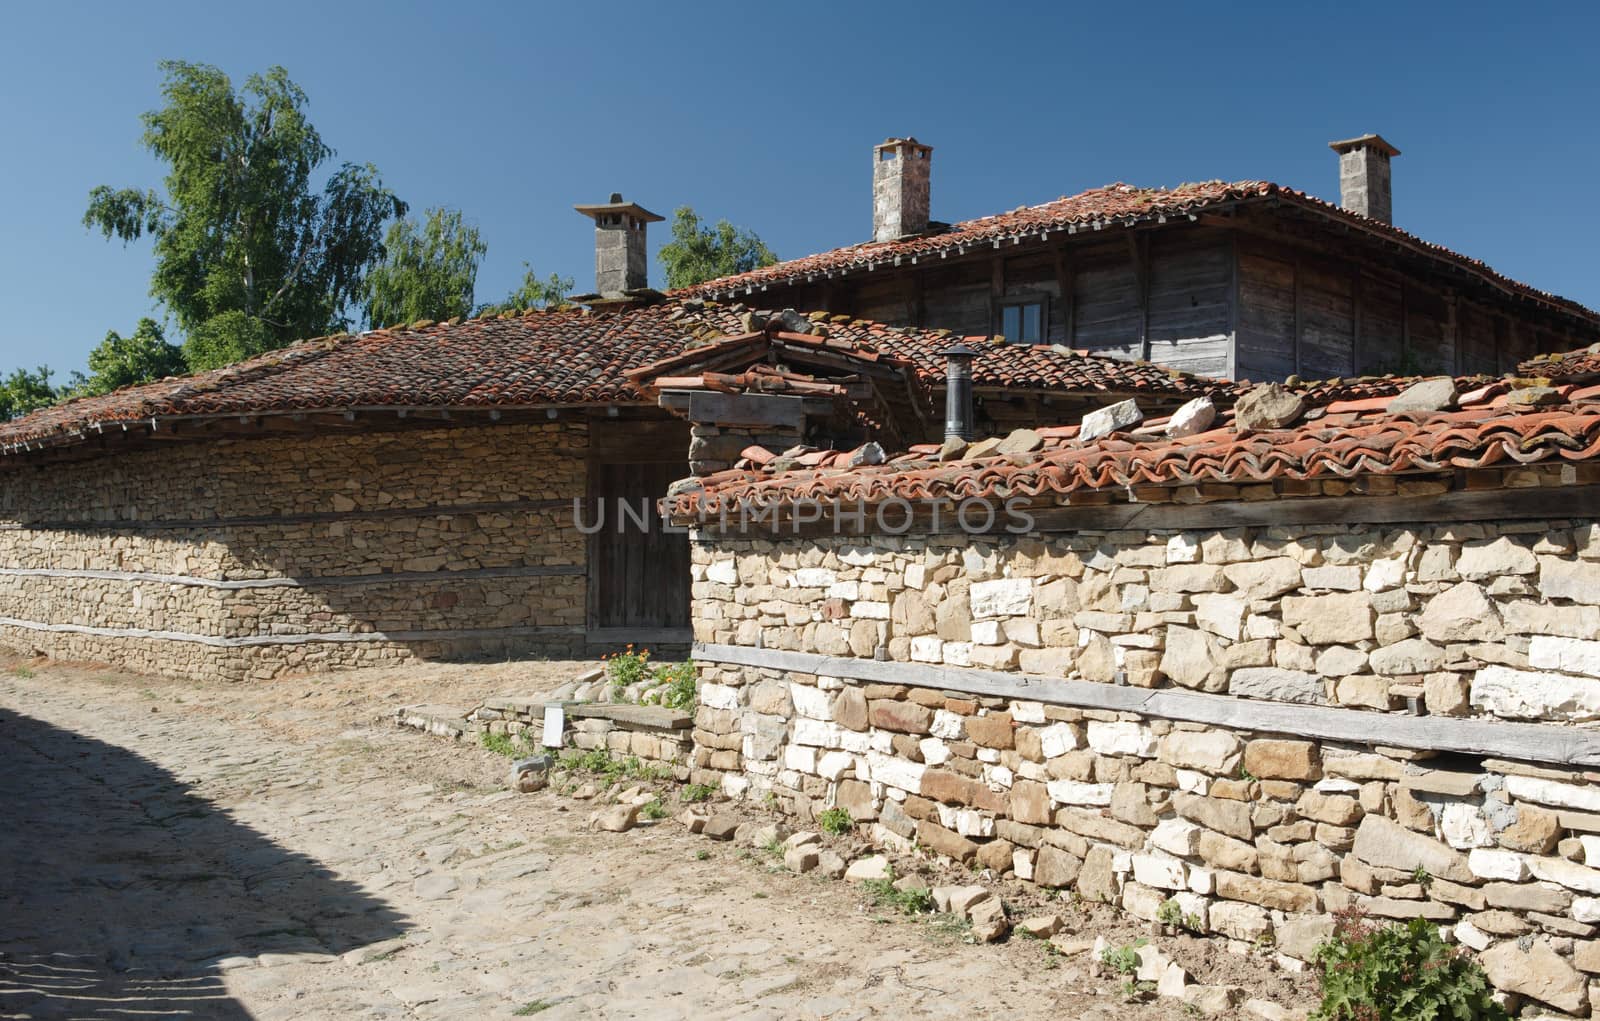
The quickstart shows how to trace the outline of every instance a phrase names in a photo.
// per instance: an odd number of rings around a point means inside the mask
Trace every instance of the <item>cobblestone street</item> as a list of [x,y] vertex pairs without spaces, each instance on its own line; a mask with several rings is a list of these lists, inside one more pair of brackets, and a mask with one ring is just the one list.
[[0,1013],[32,1018],[188,1017],[227,1018],[505,1017],[522,1008],[548,1018],[1058,1017],[1181,1017],[1180,1004],[1130,1007],[1115,996],[1087,994],[1083,960],[1058,964],[1036,945],[971,947],[921,921],[873,919],[847,885],[774,872],[731,845],[712,845],[669,820],[625,834],[588,833],[585,806],[552,793],[516,796],[501,790],[501,758],[392,728],[378,702],[330,699],[304,681],[246,687],[145,687],[150,681],[49,666],[0,680],[0,793],[7,811],[0,843]]

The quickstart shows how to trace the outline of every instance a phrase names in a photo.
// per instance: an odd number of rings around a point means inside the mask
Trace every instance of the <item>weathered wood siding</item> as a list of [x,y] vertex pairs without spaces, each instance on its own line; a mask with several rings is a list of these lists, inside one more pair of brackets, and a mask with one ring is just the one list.
[[1148,348],[1143,357],[1161,364],[1203,375],[1225,376],[1229,373],[1230,323],[1232,284],[1232,247],[1227,238],[1175,234],[1154,236],[1149,252],[1148,317]]

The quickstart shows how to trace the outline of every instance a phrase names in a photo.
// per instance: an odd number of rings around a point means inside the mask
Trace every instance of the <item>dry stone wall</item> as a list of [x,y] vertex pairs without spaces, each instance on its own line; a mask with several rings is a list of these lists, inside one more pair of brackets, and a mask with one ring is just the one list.
[[572,500],[584,494],[586,426],[564,422],[191,444],[12,472],[0,490],[0,638],[8,645],[61,657],[106,661],[173,676],[245,678],[338,666],[373,665],[407,658],[579,651],[583,642],[586,543],[571,521]]
[[[1580,1016],[1600,990],[1600,770],[1562,761],[1600,709],[1600,536],[1593,521],[1556,520],[1502,525],[1264,528],[1206,532],[1105,532],[1003,541],[909,537],[772,542],[699,535],[694,557],[696,638],[703,643],[693,774],[736,795],[773,795],[801,817],[843,806],[883,844],[921,848],[1155,918],[1169,900],[1199,929],[1307,961],[1331,928],[1331,912],[1355,905],[1380,918],[1432,920],[1477,952],[1498,988]],[[1388,720],[1424,724],[1430,715],[1478,748],[1507,737],[1517,757],[1384,743]],[[1117,688],[1122,706],[1169,692],[1228,711],[1225,724],[1094,706],[1082,693]],[[1370,723],[1371,738],[1332,740],[1282,728],[1282,711]]]

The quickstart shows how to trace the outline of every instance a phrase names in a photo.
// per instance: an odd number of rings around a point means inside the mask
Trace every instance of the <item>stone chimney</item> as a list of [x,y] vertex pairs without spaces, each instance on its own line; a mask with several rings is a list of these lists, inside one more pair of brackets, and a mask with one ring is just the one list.
[[595,221],[596,292],[601,296],[615,296],[648,288],[648,251],[646,241],[647,224],[665,219],[633,203],[624,202],[620,193],[613,193],[607,203],[595,205],[577,205],[574,209]]
[[1392,222],[1391,159],[1401,152],[1377,134],[1369,134],[1357,138],[1329,143],[1330,147],[1340,155],[1340,205],[1346,210],[1387,223]]
[[918,142],[914,137],[888,139],[874,148],[873,195],[873,240],[881,242],[923,233],[929,228],[931,147]]

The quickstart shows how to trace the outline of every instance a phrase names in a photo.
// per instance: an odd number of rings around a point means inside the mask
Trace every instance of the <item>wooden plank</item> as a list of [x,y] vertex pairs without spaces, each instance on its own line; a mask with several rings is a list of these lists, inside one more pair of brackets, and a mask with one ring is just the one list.
[[710,392],[696,392],[690,397],[689,416],[691,422],[747,426],[777,426],[803,428],[808,411],[831,412],[833,402],[811,398],[764,394],[733,394]]
[[696,643],[692,655],[699,661],[827,676],[871,683],[899,684],[1002,698],[1045,702],[1062,706],[1130,712],[1150,717],[1228,727],[1256,733],[1275,733],[1322,740],[1456,752],[1521,760],[1585,766],[1600,765],[1600,733],[1569,726],[1390,714],[1334,707],[1295,705],[1173,689],[1148,689],[966,668],[826,656],[811,653]]
[[186,642],[222,648],[239,648],[320,644],[358,644],[378,642],[396,642],[453,641],[478,639],[497,640],[509,637],[551,637],[583,634],[583,628],[575,625],[544,625],[486,628],[352,632],[347,631],[290,635],[263,635],[231,637],[139,628],[117,628],[65,623],[49,623],[0,616],[0,626],[47,633],[69,633],[107,637]]

